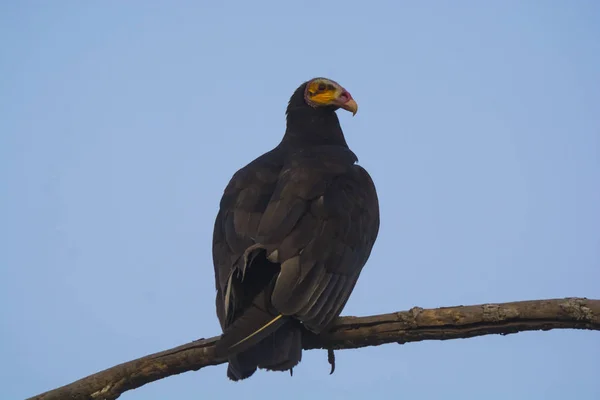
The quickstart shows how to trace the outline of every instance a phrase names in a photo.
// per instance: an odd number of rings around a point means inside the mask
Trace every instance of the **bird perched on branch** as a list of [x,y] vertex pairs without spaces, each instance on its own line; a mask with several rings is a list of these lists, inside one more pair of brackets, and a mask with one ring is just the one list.
[[235,381],[250,377],[258,368],[277,371],[290,370],[300,362],[302,354],[302,330],[320,333],[341,313],[371,252],[379,230],[379,207],[375,186],[367,171],[357,164],[358,158],[348,147],[336,113],[339,108],[356,114],[358,106],[348,91],[339,84],[327,78],[316,78],[302,84],[291,96],[287,109],[287,126],[282,140],[275,148],[259,157],[235,173],[224,191],[215,223],[213,238],[213,257],[217,293],[216,306],[223,333],[216,346],[217,356],[229,359],[227,376]]

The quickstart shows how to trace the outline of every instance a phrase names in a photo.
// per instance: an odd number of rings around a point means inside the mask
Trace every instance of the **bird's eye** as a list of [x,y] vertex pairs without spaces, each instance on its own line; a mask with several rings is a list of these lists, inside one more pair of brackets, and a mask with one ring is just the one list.
[[321,91],[325,90],[326,86],[324,83],[320,83],[318,87],[319,90]]

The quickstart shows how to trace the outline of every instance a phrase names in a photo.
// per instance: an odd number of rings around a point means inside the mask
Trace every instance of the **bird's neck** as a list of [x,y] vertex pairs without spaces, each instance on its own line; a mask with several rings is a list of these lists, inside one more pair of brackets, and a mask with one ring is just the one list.
[[336,113],[330,110],[318,110],[311,108],[301,108],[293,110],[289,110],[287,116],[287,125],[285,134],[280,145],[291,145],[295,147],[308,147],[324,145],[335,145],[348,147]]

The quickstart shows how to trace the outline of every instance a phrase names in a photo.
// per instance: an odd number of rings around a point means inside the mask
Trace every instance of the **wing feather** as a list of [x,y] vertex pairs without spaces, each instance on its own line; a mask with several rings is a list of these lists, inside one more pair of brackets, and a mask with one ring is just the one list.
[[[285,262],[273,292],[272,300],[275,307],[284,306],[282,312],[289,313],[294,312],[294,316],[299,319],[311,330],[320,331],[339,315],[346,303],[370,254],[379,227],[378,206],[374,185],[364,170],[358,166],[331,180],[326,191],[311,201],[307,218],[317,222],[310,240],[305,246],[298,249],[301,255],[286,271]],[[286,276],[294,276],[296,280],[286,279],[280,280]],[[287,253],[293,252],[286,248]],[[291,236],[297,232],[292,231]]]

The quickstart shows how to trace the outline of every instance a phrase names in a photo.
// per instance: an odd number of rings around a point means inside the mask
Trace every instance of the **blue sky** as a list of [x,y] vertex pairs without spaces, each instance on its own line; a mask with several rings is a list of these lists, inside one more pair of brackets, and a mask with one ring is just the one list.
[[[324,75],[345,85],[361,106],[357,117],[339,113],[347,140],[376,183],[381,203],[382,228],[371,257],[343,315],[369,315],[406,309],[575,296],[600,298],[600,5],[593,1],[411,2],[393,1],[369,2],[348,0],[324,2],[204,2],[128,1],[78,2],[4,1],[0,6],[0,305],[1,399],[18,399],[37,394],[122,362],[199,338],[218,335],[211,254],[212,226],[222,191],[234,171],[277,144],[284,130],[284,111],[290,95],[302,81]],[[291,379],[288,374],[260,372],[241,384],[228,382],[223,365],[164,379],[123,395],[124,400],[211,398],[302,399],[306,398],[533,399],[600,399],[600,333],[568,330],[374,347],[337,352],[337,371],[330,377],[325,352],[308,351]]]

